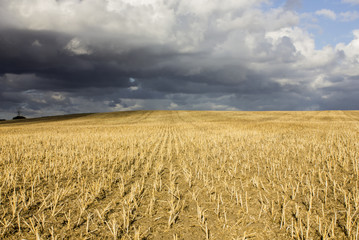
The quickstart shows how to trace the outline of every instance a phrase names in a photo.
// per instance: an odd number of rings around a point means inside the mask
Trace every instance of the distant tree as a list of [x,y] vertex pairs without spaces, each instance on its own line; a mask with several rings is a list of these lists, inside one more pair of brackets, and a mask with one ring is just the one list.
[[19,107],[17,110],[17,116],[12,118],[14,119],[12,120],[26,119],[26,117],[22,116],[21,115],[21,110]]
[[14,119],[12,120],[25,119],[27,118],[23,116],[17,116],[12,118]]

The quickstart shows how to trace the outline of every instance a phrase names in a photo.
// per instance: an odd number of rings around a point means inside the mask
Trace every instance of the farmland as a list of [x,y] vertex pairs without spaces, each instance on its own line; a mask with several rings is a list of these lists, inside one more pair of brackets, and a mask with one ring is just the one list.
[[135,111],[52,117],[19,121],[8,121],[0,123],[0,239],[6,239],[339,239],[359,239],[359,111],[280,112]]

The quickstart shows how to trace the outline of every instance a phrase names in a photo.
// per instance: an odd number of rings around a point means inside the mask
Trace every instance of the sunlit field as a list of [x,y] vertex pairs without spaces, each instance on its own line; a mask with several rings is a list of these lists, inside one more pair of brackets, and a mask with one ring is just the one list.
[[338,239],[359,239],[359,111],[287,112],[206,112],[184,111],[138,111],[53,117],[29,120],[9,121],[0,123],[0,239],[7,239]]

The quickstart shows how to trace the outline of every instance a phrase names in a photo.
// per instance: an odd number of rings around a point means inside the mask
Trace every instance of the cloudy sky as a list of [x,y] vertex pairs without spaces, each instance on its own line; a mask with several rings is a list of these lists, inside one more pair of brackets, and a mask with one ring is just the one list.
[[359,109],[359,0],[142,0],[0,0],[0,118],[12,118],[19,107],[24,115],[30,117],[85,112],[101,112],[148,109],[215,110],[342,110]]

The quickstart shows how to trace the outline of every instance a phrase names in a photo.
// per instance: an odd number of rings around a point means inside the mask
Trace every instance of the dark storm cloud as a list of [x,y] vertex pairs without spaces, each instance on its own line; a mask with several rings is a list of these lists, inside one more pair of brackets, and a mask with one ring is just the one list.
[[[2,82],[8,88],[20,91],[30,89],[60,91],[76,92],[80,89],[87,88],[98,88],[96,92],[102,92],[101,89],[110,87],[117,88],[126,88],[137,85],[128,81],[130,77],[138,78],[143,87],[165,93],[185,93],[234,92],[263,91],[261,86],[269,83],[259,80],[263,76],[258,76],[254,73],[248,73],[246,68],[236,65],[223,67],[214,71],[205,68],[202,72],[188,75],[189,67],[182,65],[195,64],[202,59],[211,57],[207,54],[200,53],[194,54],[185,54],[177,53],[172,50],[157,46],[143,47],[119,53],[110,52],[109,49],[98,49],[96,45],[89,46],[92,55],[75,55],[63,48],[73,37],[55,32],[7,30],[0,33],[1,40],[0,73],[4,76]],[[241,72],[242,79],[238,79],[238,72]],[[243,81],[238,86],[238,80]]]
[[152,0],[145,4],[140,1],[74,1],[50,1],[40,0],[35,3],[17,0],[5,0],[0,2],[0,110],[8,117],[19,105],[30,116],[83,112],[147,109],[282,110],[328,109],[343,106],[347,109],[356,105],[343,102],[355,102],[359,90],[352,86],[357,83],[359,74],[355,64],[357,57],[359,33],[355,32],[353,41],[347,45],[315,49],[314,41],[306,31],[297,27],[299,19],[295,11],[302,1],[288,0],[281,8],[266,10],[261,9],[262,0],[251,1],[229,0],[223,1],[215,0],[206,5],[202,1],[176,0],[165,2]]
[[129,87],[130,85],[128,78],[133,75],[145,75],[141,71],[145,72],[147,68],[156,62],[160,62],[160,59],[167,57],[168,53],[156,52],[151,49],[138,49],[116,54],[109,52],[109,49],[98,49],[94,45],[92,50],[95,54],[87,55],[75,55],[63,48],[73,37],[56,32],[52,32],[21,30],[4,30],[0,32],[0,74],[3,75],[8,73],[20,75],[23,74],[34,74],[37,76],[30,80],[20,81],[16,87],[20,90],[32,88],[28,85],[34,85],[36,89],[47,90],[71,90],[79,88],[90,87]]

